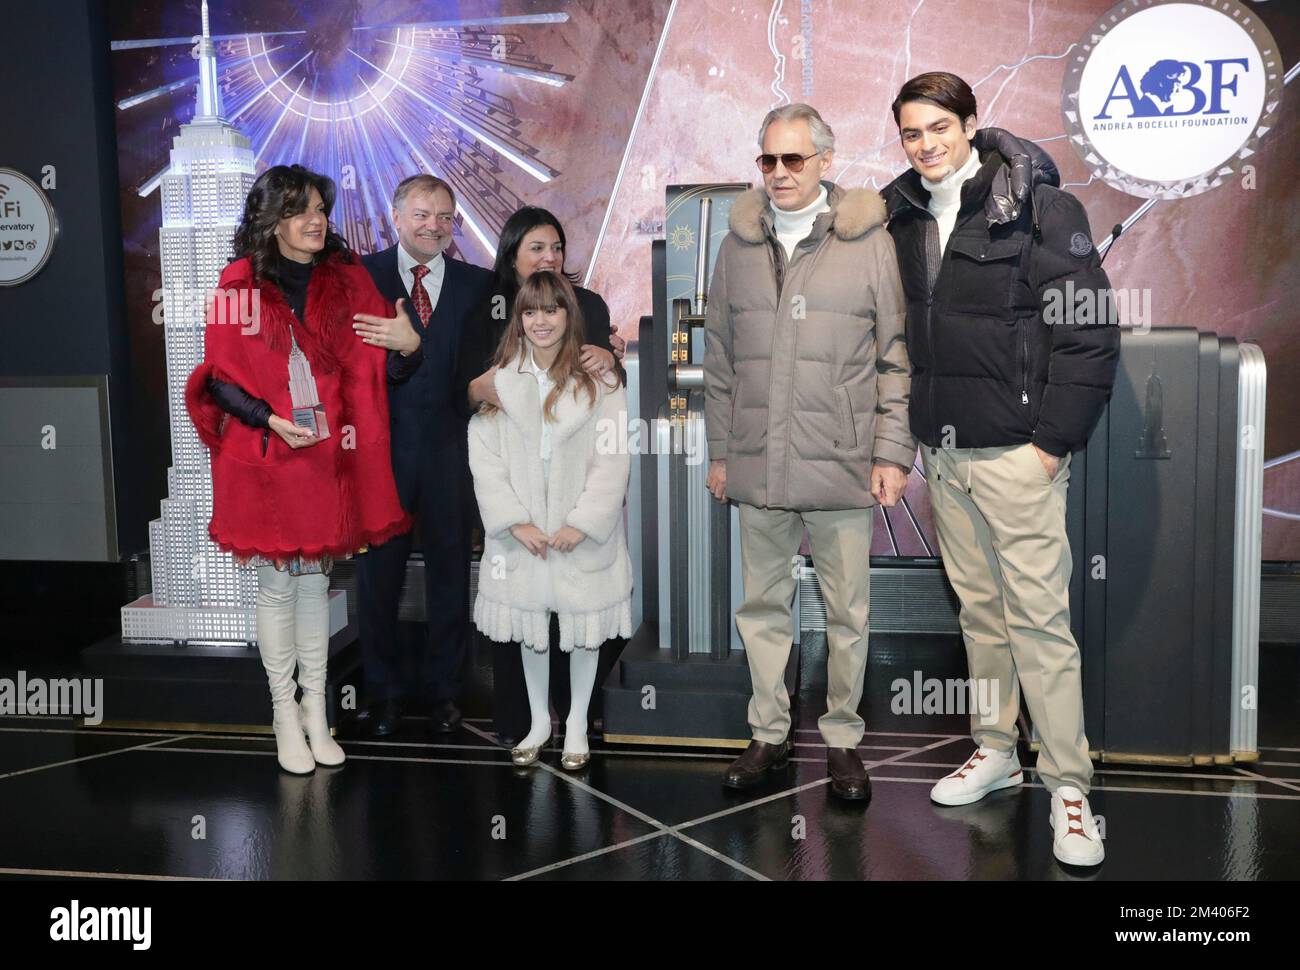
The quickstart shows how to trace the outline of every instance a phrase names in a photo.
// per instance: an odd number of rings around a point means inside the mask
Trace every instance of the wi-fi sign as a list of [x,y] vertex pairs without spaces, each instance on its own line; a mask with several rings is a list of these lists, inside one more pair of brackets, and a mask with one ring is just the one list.
[[0,199],[2,199],[7,195],[9,190],[9,186],[3,183],[0,183]]

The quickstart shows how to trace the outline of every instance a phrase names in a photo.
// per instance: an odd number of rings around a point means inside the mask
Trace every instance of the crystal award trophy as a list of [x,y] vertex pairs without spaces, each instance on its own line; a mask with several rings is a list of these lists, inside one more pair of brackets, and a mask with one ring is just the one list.
[[319,395],[310,364],[293,337],[291,329],[292,348],[289,357],[289,385],[292,407],[292,420],[295,425],[307,429],[318,438],[328,438],[330,434],[323,405],[319,403]]

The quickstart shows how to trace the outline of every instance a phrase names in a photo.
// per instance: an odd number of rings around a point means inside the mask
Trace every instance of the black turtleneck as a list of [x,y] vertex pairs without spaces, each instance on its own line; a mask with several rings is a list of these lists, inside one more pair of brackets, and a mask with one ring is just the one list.
[[299,263],[280,254],[277,261],[277,270],[279,277],[279,287],[295,316],[301,323],[304,314],[308,287],[314,267],[314,263]]
[[[268,402],[249,394],[238,385],[209,378],[208,389],[221,408],[252,427],[269,428],[269,418],[273,412]],[[277,258],[277,273],[279,277],[279,287],[294,315],[301,323],[305,310],[308,287],[314,267],[314,263],[301,263],[290,259],[281,254]]]

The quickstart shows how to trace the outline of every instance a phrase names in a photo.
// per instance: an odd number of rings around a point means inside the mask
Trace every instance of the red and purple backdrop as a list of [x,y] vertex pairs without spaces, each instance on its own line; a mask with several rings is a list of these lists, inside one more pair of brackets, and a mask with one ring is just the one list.
[[[1096,178],[1068,141],[1062,110],[1062,81],[1095,22],[1115,5],[1111,0],[824,0],[441,3],[424,0],[210,0],[226,114],[251,139],[260,167],[295,161],[329,174],[342,185],[335,223],[359,251],[393,243],[385,201],[400,177],[423,169],[451,180],[462,203],[456,246],[462,258],[488,266],[502,221],[520,204],[542,205],[559,215],[569,239],[568,265],[607,299],[614,320],[628,332],[650,308],[650,241],[664,234],[664,188],[678,183],[754,181],[755,130],[767,109],[785,102],[815,104],[836,132],[835,182],[882,187],[905,166],[889,105],[904,80],[926,70],[952,70],[973,84],[982,125],[999,125],[1038,143],[1056,159],[1066,185],[1086,206],[1097,241],[1145,202]],[[1300,195],[1295,188],[1300,118],[1288,90],[1251,156],[1249,178],[1234,176],[1209,192],[1150,205],[1116,245],[1105,266],[1116,289],[1149,293],[1151,326],[1192,326],[1260,344],[1269,369],[1263,558],[1300,560],[1300,431],[1300,336],[1296,324],[1300,276],[1293,271],[1300,231]],[[162,331],[152,323],[153,293],[159,284],[157,191],[146,191],[166,162],[172,136],[193,114],[195,64],[188,39],[200,29],[197,0],[114,0],[111,26],[133,372],[158,406],[148,444],[161,469],[167,464],[166,399]],[[1241,4],[1269,29],[1286,71],[1300,59],[1300,10],[1285,0]],[[925,552],[919,543],[899,548],[905,555]],[[923,493],[913,503],[927,515]]]

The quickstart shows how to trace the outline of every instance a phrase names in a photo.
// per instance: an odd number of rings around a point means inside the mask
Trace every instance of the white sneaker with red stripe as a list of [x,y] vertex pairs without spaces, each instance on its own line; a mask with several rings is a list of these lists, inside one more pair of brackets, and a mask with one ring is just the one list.
[[1104,860],[1104,849],[1098,825],[1091,812],[1086,796],[1077,787],[1063,786],[1053,792],[1049,819],[1053,832],[1053,854],[1060,862],[1078,866],[1096,866]]
[[941,805],[952,806],[966,805],[979,800],[991,792],[1021,784],[1024,776],[1015,748],[1006,753],[982,745],[965,764],[939,781],[930,791],[930,798]]

